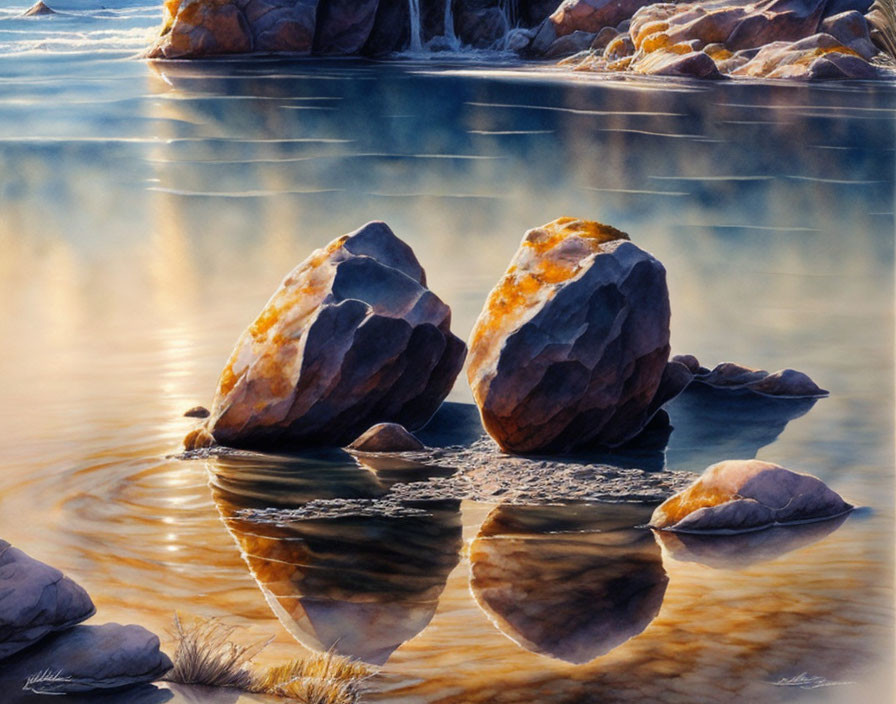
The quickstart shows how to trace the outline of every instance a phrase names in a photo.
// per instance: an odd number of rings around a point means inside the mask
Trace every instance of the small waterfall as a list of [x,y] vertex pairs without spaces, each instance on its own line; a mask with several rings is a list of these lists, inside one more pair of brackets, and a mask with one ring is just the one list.
[[410,51],[416,53],[422,52],[421,19],[420,4],[420,0],[409,0],[410,32]]
[[460,43],[455,33],[452,6],[452,0],[445,0],[444,29],[444,35],[455,49],[459,48]]
[[500,6],[505,18],[508,30],[517,27],[520,21],[520,17],[519,0],[500,0]]

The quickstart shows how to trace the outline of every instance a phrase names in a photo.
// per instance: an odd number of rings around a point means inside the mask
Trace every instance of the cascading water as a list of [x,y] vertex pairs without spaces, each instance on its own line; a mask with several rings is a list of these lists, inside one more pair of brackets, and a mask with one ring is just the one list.
[[519,26],[520,19],[519,0],[500,0],[500,6],[504,15],[509,30]]
[[461,49],[460,39],[456,36],[454,25],[452,5],[452,0],[445,0],[444,29],[444,36],[448,41],[451,48],[456,51]]
[[409,0],[410,34],[410,51],[414,53],[418,53],[422,52],[421,18],[420,5],[420,0]]

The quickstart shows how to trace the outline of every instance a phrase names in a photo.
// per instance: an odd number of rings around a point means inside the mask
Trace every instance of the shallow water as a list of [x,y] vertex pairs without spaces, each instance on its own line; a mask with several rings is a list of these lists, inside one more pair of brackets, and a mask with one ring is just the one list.
[[[131,58],[159,16],[158,8],[135,2],[110,11],[79,0],[64,18],[17,20],[15,6],[0,15],[0,304],[1,359],[0,536],[70,573],[95,596],[98,621],[138,622],[162,633],[176,611],[215,616],[277,638],[261,658],[271,663],[335,641],[385,665],[369,699],[406,702],[823,701],[891,701],[893,651],[893,276],[896,85],[859,83],[810,86],[606,80],[507,64],[488,72],[471,62],[225,61],[149,65]],[[447,470],[363,465],[336,451],[295,458],[172,459],[191,424],[182,411],[209,400],[230,347],[286,272],[315,248],[371,219],[383,219],[416,250],[434,291],[453,307],[455,332],[464,338],[526,229],[565,214],[600,219],[624,230],[666,264],[672,301],[674,352],[695,354],[708,366],[728,359],[772,370],[790,365],[808,373],[832,394],[816,403],[756,408],[690,393],[670,406],[673,429],[666,448],[600,462],[667,472],[697,471],[722,458],[754,456],[817,475],[862,510],[841,523],[719,548],[662,543],[638,528],[652,507],[578,503],[535,508],[457,499],[415,515],[253,525],[240,509],[299,506],[311,499],[376,497],[401,481]],[[811,689],[769,684],[803,673],[841,684]],[[450,400],[470,402],[468,386],[460,377]],[[288,580],[270,564],[299,566]],[[364,607],[330,610],[335,597]],[[174,701],[208,699],[179,691]]]

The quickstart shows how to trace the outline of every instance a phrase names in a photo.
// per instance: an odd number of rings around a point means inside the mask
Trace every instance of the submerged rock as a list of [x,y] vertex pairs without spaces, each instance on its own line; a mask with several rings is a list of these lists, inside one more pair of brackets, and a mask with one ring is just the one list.
[[239,447],[323,445],[343,446],[377,423],[398,423],[412,430],[422,427],[435,412],[451,388],[465,358],[465,344],[450,332],[451,309],[426,287],[425,273],[408,245],[395,236],[385,223],[372,222],[316,251],[287,276],[258,317],[241,336],[221,376],[209,418],[203,427],[187,436],[185,444],[189,450],[212,442]]
[[40,640],[53,631],[68,629],[95,614],[95,607],[85,590],[57,569],[35,559],[0,539],[0,659],[8,657]]
[[401,425],[393,423],[380,423],[370,428],[348,446],[349,449],[365,452],[391,452],[418,451],[424,449],[424,445]]
[[159,638],[140,626],[110,623],[100,626],[77,626],[47,638],[39,645],[19,654],[3,665],[3,678],[9,680],[30,678],[26,687],[30,691],[45,694],[61,694],[120,688],[158,680],[172,668],[170,658],[159,650]]
[[656,399],[668,358],[670,309],[663,265],[631,242],[626,234],[600,223],[564,218],[527,232],[505,275],[490,294],[471,335],[468,377],[486,429],[504,450],[514,452],[567,451],[581,446],[619,446],[642,430],[658,407]]
[[652,528],[681,532],[697,532],[738,533],[759,530],[777,525],[803,523],[833,518],[849,512],[853,507],[818,479],[810,475],[796,473],[774,464],[757,460],[728,460],[709,467],[693,485],[667,500],[655,510],[649,524]]
[[41,0],[40,0],[21,15],[26,17],[53,15],[58,13],[47,5]]

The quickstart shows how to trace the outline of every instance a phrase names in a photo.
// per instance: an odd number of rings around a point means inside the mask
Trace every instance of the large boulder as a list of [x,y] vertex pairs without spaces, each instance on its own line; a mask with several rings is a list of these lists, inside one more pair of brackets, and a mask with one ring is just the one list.
[[384,222],[372,222],[316,251],[287,276],[258,317],[241,336],[221,376],[210,414],[204,426],[188,436],[184,444],[190,449],[216,442],[230,446],[255,447],[347,444],[376,423],[393,422],[412,430],[422,427],[437,410],[462,367],[466,351],[464,343],[450,332],[451,309],[426,287],[425,273],[408,245],[397,238]]
[[810,475],[796,473],[774,464],[757,460],[727,460],[709,467],[693,485],[667,500],[655,510],[649,524],[653,528],[687,533],[691,532],[738,533],[764,529],[777,525],[796,524],[829,519],[842,516],[853,508],[820,480]]
[[159,648],[159,637],[139,626],[110,623],[100,626],[80,625],[47,638],[40,644],[19,654],[3,665],[0,675],[5,682],[18,681],[20,690],[27,677],[27,690],[45,694],[62,694],[121,688],[155,681],[163,677],[172,667],[171,661]]
[[658,409],[657,396],[668,360],[670,307],[663,265],[631,242],[625,233],[597,222],[563,218],[527,232],[504,277],[491,292],[471,334],[468,377],[486,429],[504,450],[513,452],[566,451],[585,446],[617,446],[637,435]]
[[250,28],[254,51],[260,53],[289,53],[306,55],[311,52],[315,38],[315,30],[317,22],[318,0],[239,0],[239,4],[242,8]]
[[7,542],[0,540],[0,660],[10,656],[43,638],[51,632],[69,628],[95,614],[95,607],[85,590],[57,569],[30,557]]

